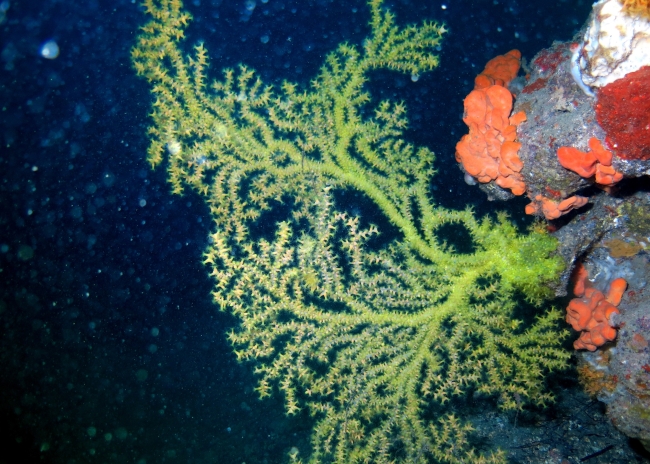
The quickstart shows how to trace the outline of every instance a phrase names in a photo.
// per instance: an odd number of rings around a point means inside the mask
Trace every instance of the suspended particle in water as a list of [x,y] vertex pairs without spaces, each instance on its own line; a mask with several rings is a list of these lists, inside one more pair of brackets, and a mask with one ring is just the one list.
[[60,52],[58,44],[53,40],[49,40],[42,45],[40,51],[41,57],[52,60],[57,58]]

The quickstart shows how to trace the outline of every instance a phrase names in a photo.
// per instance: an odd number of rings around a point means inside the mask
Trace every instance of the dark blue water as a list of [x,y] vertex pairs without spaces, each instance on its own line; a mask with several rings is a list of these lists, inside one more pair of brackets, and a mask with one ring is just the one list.
[[[200,263],[209,230],[209,214],[199,198],[171,196],[163,170],[151,171],[146,162],[146,129],[151,99],[146,83],[134,75],[128,53],[145,18],[137,1],[16,0],[0,2],[0,102],[0,462],[113,463],[280,463],[292,446],[305,446],[310,432],[309,420],[285,417],[281,398],[258,401],[251,367],[237,364],[224,335],[237,321],[211,304],[211,283]],[[584,22],[591,6],[589,1],[390,1],[401,23],[433,19],[445,21],[450,31],[440,51],[441,67],[412,83],[409,75],[381,74],[373,85],[373,95],[406,100],[410,110],[410,139],[433,149],[438,157],[439,176],[434,180],[441,204],[461,208],[470,203],[483,213],[491,207],[477,189],[467,189],[454,159],[454,145],[464,132],[462,99],[472,88],[474,77],[491,57],[517,47],[527,59],[556,40],[569,40]],[[363,1],[191,1],[187,5],[195,19],[187,34],[188,46],[204,40],[214,69],[244,63],[257,70],[267,82],[296,81],[305,84],[314,76],[325,55],[343,41],[359,44],[367,32],[368,11]],[[43,59],[41,46],[52,39],[60,48],[57,59]],[[513,201],[509,207],[519,221],[523,205]]]

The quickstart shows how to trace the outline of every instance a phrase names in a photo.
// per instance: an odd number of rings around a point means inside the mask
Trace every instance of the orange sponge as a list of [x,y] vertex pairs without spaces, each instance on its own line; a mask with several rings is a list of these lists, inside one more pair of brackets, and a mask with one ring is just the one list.
[[578,196],[573,196],[565,199],[559,202],[553,200],[537,194],[533,202],[525,206],[525,213],[531,215],[537,213],[540,209],[546,219],[551,220],[558,218],[574,209],[578,209],[586,204],[588,200],[586,197]]
[[480,89],[487,88],[493,85],[498,85],[506,88],[510,82],[516,77],[520,67],[521,58],[521,54],[518,50],[514,49],[504,55],[497,56],[489,61],[486,65],[482,73],[475,78],[475,89]]
[[590,152],[584,152],[572,147],[560,147],[557,152],[558,160],[563,167],[572,171],[585,178],[596,176],[596,183],[606,186],[612,186],[623,179],[623,175],[615,170],[611,165],[612,164],[613,154],[605,148],[597,138],[591,137],[588,143],[590,148]]
[[[573,271],[572,280],[574,283],[574,295],[578,297],[582,297],[587,287],[588,271],[582,263],[578,263]],[[618,305],[618,303],[615,304]]]
[[627,282],[622,278],[617,278],[612,281],[606,298],[608,302],[609,302],[615,306],[618,306],[627,287]]
[[516,49],[505,54],[494,58],[488,62],[483,72],[475,78],[475,88],[464,100],[465,111],[463,120],[469,128],[469,134],[464,135],[456,147],[456,158],[463,166],[466,172],[482,183],[493,181],[502,188],[509,189],[516,195],[521,195],[527,190],[521,172],[523,164],[518,156],[518,151],[521,145],[515,141],[517,126],[527,119],[524,112],[519,112],[511,116],[513,96],[506,87],[516,76],[520,67],[521,53]]
[[[626,280],[619,278],[611,282],[607,297],[601,292],[593,288],[585,288],[582,298],[575,298],[571,300],[567,308],[566,321],[572,325],[573,329],[582,332],[578,340],[574,342],[574,349],[586,349],[590,351],[595,351],[597,347],[615,339],[617,333],[612,323],[611,315],[620,313],[617,307],[627,286]],[[582,286],[587,279],[580,279],[576,284],[575,294],[582,292],[577,288],[582,281]]]
[[558,149],[557,156],[560,163],[563,167],[576,173],[581,177],[588,178],[595,174],[597,159],[593,154],[583,152],[576,148],[563,146]]
[[510,189],[514,195],[522,195],[526,189],[521,172],[523,165],[517,153],[521,145],[515,142],[516,136],[516,126],[525,120],[525,114],[521,112],[509,117],[512,107],[512,95],[506,88],[499,85],[493,85],[486,88],[473,90],[464,100],[465,114],[463,120],[469,128],[469,134],[462,137],[456,148],[456,158],[463,166],[466,172],[476,178],[479,182],[486,183],[493,180],[501,187]]

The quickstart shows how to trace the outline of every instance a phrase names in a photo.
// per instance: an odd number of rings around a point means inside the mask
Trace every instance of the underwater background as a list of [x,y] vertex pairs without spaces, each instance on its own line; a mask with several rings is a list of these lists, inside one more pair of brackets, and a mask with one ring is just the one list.
[[[0,462],[113,463],[272,463],[285,461],[291,447],[307,448],[312,423],[304,416],[286,417],[281,397],[258,400],[251,366],[238,364],[224,334],[238,322],[211,303],[211,280],[200,264],[210,228],[208,209],[192,194],[172,196],[162,168],[152,172],[146,160],[148,115],[152,99],[146,83],[135,76],[128,53],[145,18],[138,1],[4,1],[0,3],[0,260]],[[580,29],[591,8],[590,1],[387,1],[401,24],[427,19],[444,21],[449,30],[440,49],[440,67],[413,82],[409,75],[382,72],[372,81],[372,96],[406,101],[409,113],[409,140],[430,147],[437,155],[436,200],[444,206],[460,209],[471,204],[479,214],[508,209],[514,221],[524,225],[523,198],[506,204],[488,203],[484,195],[466,185],[454,157],[454,145],[464,132],[462,99],[473,87],[473,78],[490,58],[517,47],[527,59],[556,40],[567,41]],[[278,83],[285,79],[305,84],[315,75],[325,55],[343,41],[358,44],[368,32],[369,10],[363,1],[192,0],[185,5],[195,18],[187,33],[186,47],[203,40],[210,54],[212,72],[245,62],[267,82]]]

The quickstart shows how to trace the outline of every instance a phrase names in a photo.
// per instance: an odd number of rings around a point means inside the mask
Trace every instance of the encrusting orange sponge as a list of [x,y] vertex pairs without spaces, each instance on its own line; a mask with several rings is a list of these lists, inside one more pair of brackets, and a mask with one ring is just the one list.
[[582,297],[587,287],[588,271],[582,263],[578,263],[573,271],[572,275],[572,279],[574,282],[574,295],[577,297]]
[[578,277],[573,291],[578,297],[571,300],[567,308],[566,321],[571,324],[574,330],[583,331],[573,345],[575,349],[586,349],[590,351],[595,351],[597,347],[615,339],[617,334],[616,330],[613,326],[611,318],[613,314],[619,314],[618,306],[627,287],[627,282],[622,278],[615,279],[611,282],[607,296],[596,289],[587,287],[587,273],[582,265],[578,270]]
[[503,55],[498,56],[490,60],[486,65],[482,73],[475,78],[475,89],[487,88],[493,85],[498,85],[506,88],[512,80],[516,77],[520,67],[521,54],[518,50],[514,49]]
[[588,198],[576,195],[557,202],[542,195],[537,195],[534,200],[525,207],[526,214],[532,215],[539,211],[541,206],[541,210],[547,220],[553,220],[558,218],[574,209],[577,209],[587,204]]
[[469,133],[461,138],[456,147],[456,158],[463,166],[466,172],[482,183],[493,181],[502,188],[508,188],[516,195],[522,195],[526,189],[521,172],[523,165],[517,154],[521,145],[516,142],[516,127],[527,118],[521,111],[511,116],[513,96],[505,86],[515,77],[519,69],[519,62],[521,55],[516,49],[507,54],[493,59],[487,64],[485,70],[475,79],[475,88],[464,100],[465,111],[463,120],[469,128]]
[[614,306],[618,306],[620,303],[627,287],[627,282],[622,278],[617,278],[611,282],[607,297],[606,296],[607,301],[614,305]]
[[560,147],[557,152],[558,160],[563,167],[572,171],[585,178],[595,176],[596,183],[605,186],[612,186],[623,179],[623,175],[615,170],[611,165],[612,164],[613,154],[605,148],[597,138],[591,137],[588,142],[590,150],[589,152],[584,152],[572,147]]

